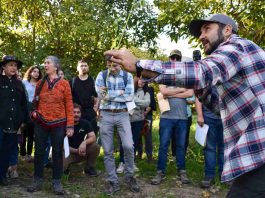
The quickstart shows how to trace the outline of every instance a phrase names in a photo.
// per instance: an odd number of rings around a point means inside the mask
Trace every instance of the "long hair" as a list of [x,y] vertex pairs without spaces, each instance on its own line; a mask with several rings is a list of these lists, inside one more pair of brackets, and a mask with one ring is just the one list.
[[34,66],[28,67],[30,68],[26,71],[24,76],[23,79],[29,81],[31,80],[31,74],[34,69],[38,69],[39,71],[39,76],[37,80],[38,81],[42,78],[42,74],[40,68],[36,65],[32,65]]
[[[135,90],[133,91],[137,92],[138,87],[139,89],[138,82],[140,80],[141,80],[139,77],[135,76],[134,79],[134,84]],[[148,93],[148,83],[145,82],[143,87],[142,88],[144,92],[145,95],[147,91]]]

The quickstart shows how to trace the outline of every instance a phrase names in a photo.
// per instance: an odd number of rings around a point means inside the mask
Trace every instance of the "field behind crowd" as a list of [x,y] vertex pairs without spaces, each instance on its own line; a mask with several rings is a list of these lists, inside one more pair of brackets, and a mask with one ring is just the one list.
[[[203,169],[204,163],[202,147],[197,143],[196,143],[194,138],[195,130],[195,124],[196,118],[194,118],[190,136],[190,143],[188,148],[186,165],[187,173],[193,183],[186,185],[182,185],[177,176],[176,163],[171,156],[171,150],[169,153],[166,178],[161,185],[154,186],[150,184],[151,178],[156,174],[156,165],[158,156],[159,138],[158,129],[159,123],[158,119],[154,121],[153,128],[154,156],[154,160],[151,164],[146,162],[146,157],[144,154],[142,160],[137,159],[136,163],[140,171],[136,173],[136,177],[141,189],[140,193],[131,193],[123,181],[123,175],[119,175],[121,187],[121,192],[116,193],[114,197],[152,197],[156,198],[163,197],[171,198],[176,197],[186,198],[211,197],[225,197],[228,188],[226,185],[222,184],[216,178],[216,184],[208,190],[201,189],[199,186],[200,182],[203,178]],[[64,197],[72,197],[76,198],[91,197],[107,197],[104,192],[106,181],[106,174],[104,170],[103,155],[102,149],[97,163],[97,167],[101,172],[100,177],[89,177],[83,174],[84,163],[81,163],[71,166],[69,175],[64,175],[62,179],[63,185],[66,192]],[[7,187],[0,187],[0,198],[4,197],[8,198],[19,197],[57,197],[52,194],[51,180],[52,169],[45,169],[45,183],[42,191],[31,194],[26,192],[26,187],[32,182],[33,168],[33,163],[23,162],[19,159],[19,179],[9,179],[10,185]],[[118,146],[115,153],[117,165],[118,165]]]

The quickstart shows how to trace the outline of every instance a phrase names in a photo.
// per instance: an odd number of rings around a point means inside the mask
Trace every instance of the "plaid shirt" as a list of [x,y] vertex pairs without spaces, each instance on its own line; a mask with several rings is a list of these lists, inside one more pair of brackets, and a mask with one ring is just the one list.
[[[124,71],[120,70],[119,74],[115,76],[111,74],[108,72],[106,80],[106,82],[104,82],[103,76],[103,72],[100,72],[97,77],[95,83],[96,92],[101,100],[100,105],[100,109],[122,109],[127,108],[126,103],[127,102],[132,101],[134,96],[134,83],[132,75],[129,72],[127,78],[127,83],[126,88],[123,79]],[[105,93],[100,90],[100,87],[107,87],[107,91]]]
[[[208,101],[208,105],[211,104],[214,111],[214,105],[219,102],[220,112],[224,128],[225,159],[222,176],[222,181],[230,181],[243,174],[259,167],[265,163],[265,118],[264,114],[265,110],[265,51],[251,41],[242,38],[236,35],[232,35],[229,39],[221,44],[213,53],[203,60],[195,62],[191,62],[163,63],[159,61],[141,60],[140,65],[145,69],[155,71],[161,74],[155,80],[157,83],[182,87],[198,89],[198,94]],[[210,87],[214,85],[217,87],[219,97],[211,97]]]

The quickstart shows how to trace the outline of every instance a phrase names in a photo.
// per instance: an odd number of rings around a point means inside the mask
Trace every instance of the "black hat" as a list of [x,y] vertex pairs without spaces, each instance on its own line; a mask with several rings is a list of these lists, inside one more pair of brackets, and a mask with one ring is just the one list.
[[10,55],[6,55],[2,57],[2,61],[0,63],[0,67],[1,67],[7,63],[13,61],[17,63],[17,68],[20,69],[22,67],[23,63],[23,62],[17,59],[17,57]]
[[193,19],[189,25],[189,28],[190,34],[196,37],[199,37],[201,33],[201,27],[206,23],[212,22],[213,23],[220,23],[226,25],[231,25],[234,32],[236,32],[238,31],[238,27],[235,21],[230,17],[226,15],[222,14],[214,14],[204,19],[194,20]]
[[196,61],[201,59],[201,54],[200,50],[194,50],[193,53],[193,60]]

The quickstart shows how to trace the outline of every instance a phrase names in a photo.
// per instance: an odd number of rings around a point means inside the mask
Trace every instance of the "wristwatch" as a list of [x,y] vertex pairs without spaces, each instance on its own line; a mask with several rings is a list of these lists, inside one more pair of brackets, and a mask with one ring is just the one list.
[[140,60],[139,60],[135,63],[136,69],[136,75],[137,77],[141,77],[141,73],[143,70],[143,69],[140,64]]

